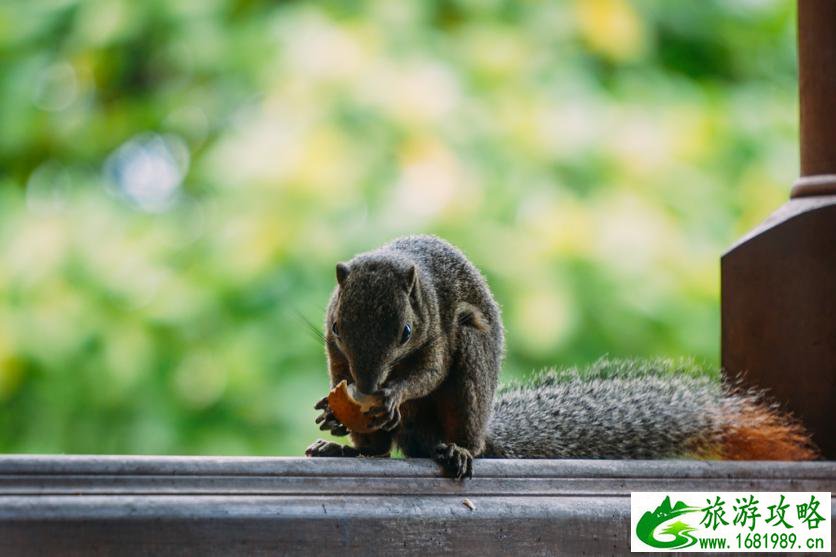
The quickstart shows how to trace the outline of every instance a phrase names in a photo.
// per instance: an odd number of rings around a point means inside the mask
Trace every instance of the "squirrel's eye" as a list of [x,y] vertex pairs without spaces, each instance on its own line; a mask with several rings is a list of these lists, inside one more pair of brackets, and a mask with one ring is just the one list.
[[402,344],[408,341],[411,336],[412,330],[409,324],[406,324],[402,332],[401,341]]
[[331,330],[334,335],[338,337],[339,337],[339,334],[337,325],[336,321],[332,323],[332,325]]

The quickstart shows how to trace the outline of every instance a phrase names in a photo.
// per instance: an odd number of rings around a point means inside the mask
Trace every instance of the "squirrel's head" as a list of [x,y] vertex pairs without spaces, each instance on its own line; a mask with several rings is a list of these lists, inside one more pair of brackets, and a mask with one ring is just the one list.
[[349,364],[351,375],[360,391],[369,394],[380,388],[395,365],[429,338],[429,333],[425,327],[427,308],[422,306],[423,300],[420,273],[414,263],[404,258],[371,255],[356,258],[350,262],[337,264],[336,275],[338,286],[329,309],[326,324],[326,340],[344,355]]

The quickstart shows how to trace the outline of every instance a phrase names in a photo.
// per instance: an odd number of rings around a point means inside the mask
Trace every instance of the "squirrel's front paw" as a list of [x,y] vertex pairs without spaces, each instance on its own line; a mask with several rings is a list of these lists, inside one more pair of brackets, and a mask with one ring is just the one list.
[[392,431],[400,424],[401,416],[399,408],[401,401],[400,393],[394,389],[388,388],[384,388],[374,393],[380,402],[367,410],[365,414],[370,416],[369,427],[376,430]]
[[318,410],[322,410],[322,413],[315,420],[316,424],[320,424],[319,429],[325,431],[329,431],[332,435],[339,436],[344,436],[349,433],[348,429],[337,419],[328,405],[328,397],[324,397],[313,407]]
[[329,441],[318,439],[305,450],[305,455],[309,457],[354,457],[360,454],[358,450],[353,447]]
[[456,479],[472,478],[473,462],[473,457],[469,450],[452,443],[448,444],[444,443],[439,443],[436,447],[433,457],[444,469],[447,474]]

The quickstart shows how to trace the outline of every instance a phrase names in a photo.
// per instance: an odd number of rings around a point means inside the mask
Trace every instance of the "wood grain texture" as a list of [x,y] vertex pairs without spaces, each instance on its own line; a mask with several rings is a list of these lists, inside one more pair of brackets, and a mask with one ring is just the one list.
[[808,176],[836,174],[836,117],[833,110],[833,97],[836,92],[836,39],[833,35],[833,26],[836,19],[836,3],[831,0],[798,0],[798,48],[801,160],[801,175]]
[[836,420],[833,415],[836,398],[836,298],[833,294],[836,281],[836,196],[793,198],[723,255],[721,263],[722,366],[731,376],[742,374],[745,386],[769,389],[770,395],[801,420],[826,458],[836,458]]
[[[629,492],[641,490],[836,490],[836,462],[770,463],[674,461],[617,461],[477,460],[474,480],[460,483],[441,477],[435,463],[421,460],[179,457],[0,456],[0,555],[84,554],[227,555],[239,554],[326,555],[417,555],[453,553],[550,555],[557,554],[615,554],[629,551]],[[474,504],[473,511],[464,503],[465,497]]]

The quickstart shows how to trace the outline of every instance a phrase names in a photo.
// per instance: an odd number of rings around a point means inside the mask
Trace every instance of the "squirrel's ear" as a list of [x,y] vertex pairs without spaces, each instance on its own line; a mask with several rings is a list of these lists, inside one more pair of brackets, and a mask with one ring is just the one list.
[[336,265],[336,277],[339,285],[343,285],[344,282],[348,276],[350,272],[350,270],[347,264],[341,262]]
[[469,326],[484,332],[489,331],[489,326],[486,318],[482,311],[475,306],[466,302],[461,302],[457,308],[455,318],[459,325],[464,326]]
[[415,265],[412,265],[409,269],[406,274],[406,288],[408,294],[412,293],[417,282],[417,269]]

